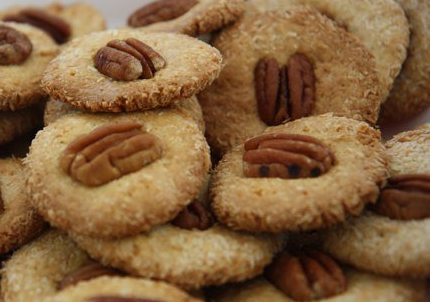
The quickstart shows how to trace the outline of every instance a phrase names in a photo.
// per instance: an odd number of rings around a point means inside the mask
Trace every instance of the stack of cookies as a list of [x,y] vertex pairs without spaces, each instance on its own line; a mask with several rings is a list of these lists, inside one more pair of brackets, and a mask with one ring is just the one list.
[[[430,105],[430,78],[426,71],[426,29],[430,24],[430,4],[416,0],[340,0],[159,0],[137,10],[128,17],[128,27],[105,31],[103,18],[94,8],[82,3],[65,6],[54,4],[44,7],[15,7],[0,13],[0,82],[0,144],[10,143],[0,162],[0,235],[1,275],[0,302],[179,302],[329,301],[426,302],[425,278],[430,278],[430,125],[399,134],[385,144],[375,123],[411,116]],[[17,136],[39,129],[23,159],[16,158]],[[211,35],[210,44],[195,38],[204,35]]]

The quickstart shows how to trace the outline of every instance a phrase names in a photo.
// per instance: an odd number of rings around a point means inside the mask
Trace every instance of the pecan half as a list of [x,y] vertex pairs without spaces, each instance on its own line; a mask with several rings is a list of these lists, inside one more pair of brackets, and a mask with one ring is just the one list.
[[142,298],[128,297],[116,296],[97,296],[99,297],[95,297],[88,299],[87,299],[82,302],[161,302],[163,301],[157,300],[148,299]]
[[341,268],[334,260],[324,253],[314,250],[308,250],[302,255],[295,257],[286,252],[282,252],[276,256],[273,262],[266,270],[265,275],[272,283],[288,296],[298,301],[306,301],[330,297],[341,293],[345,291],[347,287],[347,280]]
[[70,37],[72,32],[71,27],[66,21],[58,17],[48,13],[41,9],[31,8],[27,8],[29,9],[24,9],[14,15],[10,15],[3,18],[4,21],[9,21],[21,23],[26,23],[34,26],[44,31],[48,34],[59,44],[65,43]]
[[139,40],[132,38],[124,40],[114,40],[109,42],[106,47],[99,49],[94,59],[96,68],[99,72],[116,80],[129,81],[135,80],[140,78],[149,79],[153,77],[155,73],[166,66],[165,59],[153,49]]
[[245,152],[243,156],[244,166],[244,174],[248,177],[291,178],[296,178],[317,177],[327,172],[334,163],[335,159],[331,149],[318,139],[310,136],[294,134],[274,133],[260,135],[250,139],[245,142]]
[[69,286],[74,285],[82,281],[87,281],[102,276],[115,276],[122,275],[122,273],[118,271],[104,266],[95,262],[91,262],[86,265],[72,272],[63,279],[58,285],[58,289],[61,290]]
[[33,49],[33,45],[27,36],[11,27],[2,25],[0,25],[0,65],[17,65],[23,63],[30,55]]
[[109,123],[99,127],[87,134],[80,136],[68,145],[64,151],[60,161],[60,165],[64,172],[68,174],[74,179],[87,186],[97,186],[102,185],[119,178],[127,174],[135,172],[150,164],[158,159],[162,157],[162,148],[160,139],[154,135],[145,132],[141,130],[141,125],[131,121],[124,121],[115,123]]
[[191,230],[192,229],[206,230],[210,228],[215,222],[213,216],[209,210],[199,200],[195,200],[186,208],[178,214],[176,218],[172,222],[172,224],[183,229]]
[[430,174],[404,174],[391,177],[388,181],[388,185],[382,190],[379,200],[374,207],[375,212],[381,215],[394,219],[404,220],[423,219],[430,217]]
[[286,66],[280,68],[276,59],[272,58],[261,59],[258,63],[255,69],[255,88],[259,115],[262,121],[270,126],[277,125],[288,119],[298,119],[310,115],[313,109],[315,98],[315,77],[314,70],[312,65],[305,55],[297,53],[290,58]]
[[140,8],[131,15],[128,19],[128,25],[132,27],[140,27],[159,22],[171,20],[179,17],[187,12],[199,2],[198,0],[159,0],[161,1],[156,1]]

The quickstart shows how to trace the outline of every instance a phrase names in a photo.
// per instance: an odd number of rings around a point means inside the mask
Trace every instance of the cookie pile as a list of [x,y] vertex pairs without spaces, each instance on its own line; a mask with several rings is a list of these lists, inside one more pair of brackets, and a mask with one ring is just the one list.
[[[422,1],[358,0],[159,0],[132,12],[125,28],[106,30],[102,15],[85,3],[39,7],[14,7],[0,13],[0,119],[0,211],[0,234],[1,276],[0,301],[87,302],[182,302],[327,301],[426,302],[425,279],[430,277],[430,131],[428,123],[418,129],[401,133],[384,143],[375,122],[408,117],[429,106],[430,79],[426,69],[426,29],[430,24],[430,4]],[[210,44],[195,38],[210,34]],[[16,139],[27,132],[31,142]]]

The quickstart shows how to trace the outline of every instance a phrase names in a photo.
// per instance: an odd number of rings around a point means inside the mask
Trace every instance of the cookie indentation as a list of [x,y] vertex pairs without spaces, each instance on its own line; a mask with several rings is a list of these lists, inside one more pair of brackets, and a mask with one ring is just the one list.
[[116,123],[108,123],[97,128],[88,134],[80,136],[71,143],[68,146],[64,151],[60,161],[60,165],[64,172],[68,174],[74,179],[87,186],[99,186],[121,177],[127,174],[135,172],[150,164],[158,159],[162,157],[162,148],[160,139],[156,136],[148,133],[141,130],[142,126],[140,124],[130,121],[123,121]]
[[159,22],[167,21],[175,19],[181,16],[187,12],[198,3],[198,0],[161,0],[149,4],[142,7],[136,11],[129,17],[128,21],[128,25],[132,27],[140,27]]
[[30,40],[26,35],[18,31],[13,28],[8,26],[0,25],[0,65],[17,65],[21,64],[26,61],[32,52],[33,48],[32,42]]
[[245,144],[245,152],[243,156],[244,166],[244,174],[248,177],[257,177],[282,178],[286,179],[297,178],[317,177],[329,170],[335,161],[333,153],[322,141],[311,136],[292,134],[271,133],[258,136],[248,140]]
[[14,15],[5,16],[4,21],[8,21],[22,23],[26,23],[34,26],[44,31],[49,35],[59,44],[65,43],[70,37],[72,33],[72,30],[69,24],[64,20],[41,9],[31,8],[21,10],[18,14]]

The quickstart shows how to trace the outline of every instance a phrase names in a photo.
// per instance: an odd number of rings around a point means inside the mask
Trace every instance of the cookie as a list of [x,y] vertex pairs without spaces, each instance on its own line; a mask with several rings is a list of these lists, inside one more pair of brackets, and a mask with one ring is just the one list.
[[23,245],[39,234],[45,227],[43,220],[32,208],[29,201],[30,197],[26,194],[24,170],[21,160],[12,158],[7,159],[0,159],[0,254],[4,254]]
[[212,208],[214,213],[221,222],[236,230],[279,232],[311,230],[330,226],[345,220],[348,215],[359,215],[365,204],[375,202],[379,191],[378,186],[382,185],[386,178],[386,155],[380,140],[380,131],[371,128],[368,124],[343,117],[336,117],[330,114],[301,119],[278,126],[267,128],[263,134],[249,140],[226,154],[213,173],[211,188]]
[[0,111],[0,145],[4,145],[25,134],[35,130],[41,126],[42,126],[43,114],[43,106],[39,105],[36,105],[29,108],[16,111],[12,112],[8,111]]
[[[181,108],[173,108],[129,114],[74,114],[66,116],[51,124],[38,133],[26,161],[29,190],[33,197],[33,203],[37,210],[53,225],[76,233],[94,237],[115,237],[135,234],[170,220],[197,195],[206,178],[210,163],[208,146],[201,131],[192,116]],[[99,141],[104,138],[108,145],[100,145]],[[89,162],[85,163],[81,154],[84,154]],[[108,143],[112,139],[117,145],[112,146]]]
[[205,230],[200,230],[195,228],[188,230],[169,223],[155,228],[151,231],[134,236],[113,240],[93,239],[81,236],[72,236],[93,258],[134,275],[168,282],[189,290],[211,285],[219,285],[229,282],[236,282],[246,280],[262,273],[264,267],[271,262],[272,258],[282,247],[282,237],[270,235],[255,235],[231,231],[219,225],[215,225]]
[[[64,234],[56,230],[51,230],[46,233],[36,240],[16,252],[6,264],[3,270],[2,286],[4,299],[11,302],[26,301],[60,301],[85,301],[83,300],[72,300],[78,296],[83,299],[97,296],[120,295],[126,292],[138,297],[141,292],[132,288],[139,286],[147,291],[148,295],[152,293],[151,287],[158,289],[165,287],[173,294],[169,296],[176,294],[176,298],[180,299],[180,291],[172,286],[165,285],[160,282],[156,282],[120,277],[120,272],[102,266],[92,261],[84,251],[77,247],[75,243]],[[177,301],[199,301],[201,300],[179,300]],[[153,298],[157,296],[147,296]],[[112,290],[117,288],[121,290]]]
[[[427,184],[430,179],[430,129],[425,129],[401,133],[386,143],[387,152],[390,157],[390,163],[389,168],[391,177],[388,186],[382,192],[380,200],[375,208],[377,212],[369,211],[361,217],[352,219],[332,230],[327,231],[323,235],[324,245],[327,251],[340,260],[361,269],[388,276],[407,277],[430,277],[430,256],[429,252],[430,242],[429,234],[430,230],[430,220],[428,202],[429,198],[427,189],[427,206],[419,208],[418,213],[414,210],[412,202],[422,200],[422,195],[406,195],[406,201],[400,199],[403,209],[395,210],[395,207],[384,208],[379,206],[384,200],[384,191],[393,188],[401,191],[401,187],[396,188],[391,179],[404,175],[427,175]],[[415,188],[411,186],[409,194],[414,194]],[[392,208],[394,208],[394,213],[386,212]],[[404,216],[406,214],[415,216],[410,217]]]
[[[348,289],[343,293],[333,297],[317,300],[323,302],[359,302],[369,300],[376,302],[425,302],[424,285],[422,281],[412,281],[392,279],[351,270],[347,272],[348,284]],[[240,285],[233,285],[223,291],[213,302],[257,302],[261,301],[282,302],[291,302],[296,300],[290,298],[265,279],[260,278]]]
[[[143,110],[175,104],[181,99],[189,98],[209,85],[218,75],[222,66],[222,58],[217,50],[202,42],[187,36],[165,33],[145,33],[138,30],[126,29],[95,33],[76,39],[69,44],[56,59],[51,62],[44,74],[42,85],[52,98],[66,102],[87,111],[107,111],[111,112]],[[139,55],[151,56],[155,61],[140,61],[131,55],[113,48],[105,46],[111,42],[126,44],[123,39],[131,40],[139,44],[141,42],[147,44]],[[105,64],[111,60],[115,60],[120,57],[123,63],[128,60],[137,64],[129,66],[125,63],[116,68],[111,69]],[[144,79],[140,72],[146,63],[152,66],[163,66],[154,73],[148,70],[150,75]],[[121,46],[131,48],[136,52],[136,48],[127,44]],[[130,80],[129,76],[134,76],[135,80]],[[110,73],[120,73],[115,75]],[[95,55],[97,60],[94,62]]]
[[50,37],[40,30],[28,25],[13,23],[9,22],[5,23],[0,21],[0,42],[2,45],[0,49],[0,72],[2,80],[0,82],[0,111],[19,110],[41,102],[46,96],[40,85],[41,78],[44,70],[48,64],[58,54],[58,46],[52,41]]
[[405,12],[410,24],[410,43],[408,51],[408,56],[402,67],[402,71],[394,83],[393,88],[386,102],[381,106],[381,112],[380,123],[384,123],[408,118],[424,110],[430,106],[430,75],[428,71],[430,59],[430,42],[429,38],[430,22],[430,4],[428,1],[414,0],[395,0],[401,5]]
[[205,117],[208,139],[215,152],[224,153],[245,138],[261,133],[268,125],[277,125],[286,120],[295,119],[309,115],[316,115],[329,112],[373,123],[376,121],[382,96],[379,92],[379,85],[373,57],[369,52],[357,39],[315,10],[308,8],[296,8],[287,11],[250,13],[215,37],[213,43],[223,55],[226,66],[215,83],[198,96]]
[[27,23],[46,31],[50,36],[60,44],[64,43],[73,39],[96,31],[100,31],[106,29],[106,24],[103,16],[92,6],[83,2],[74,3],[66,6],[60,3],[55,2],[43,7],[21,6],[14,6],[0,12],[0,20],[5,20],[23,23]]
[[128,25],[132,27],[138,27],[145,31],[156,32],[171,32],[180,33],[192,36],[197,36],[207,34],[223,27],[239,18],[244,9],[244,0],[183,0],[179,1],[175,0],[161,0],[155,1],[140,8],[129,16],[128,21]]
[[394,0],[377,0],[357,1],[351,0],[347,1],[313,0],[251,0],[250,3],[258,10],[283,10],[293,5],[309,5],[335,21],[338,25],[344,28],[360,40],[375,58],[376,68],[381,89],[381,94],[384,100],[387,96],[393,85],[394,80],[399,73],[406,56],[409,43],[409,23],[401,6]]

